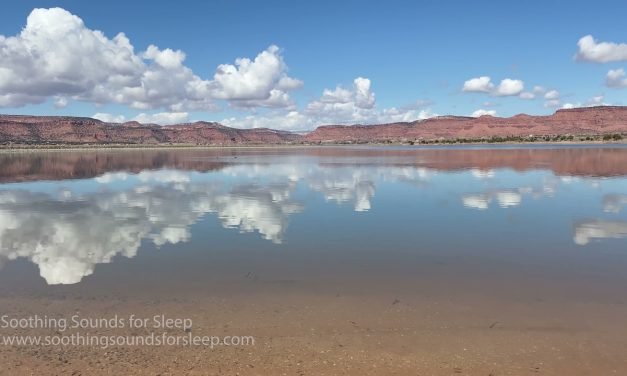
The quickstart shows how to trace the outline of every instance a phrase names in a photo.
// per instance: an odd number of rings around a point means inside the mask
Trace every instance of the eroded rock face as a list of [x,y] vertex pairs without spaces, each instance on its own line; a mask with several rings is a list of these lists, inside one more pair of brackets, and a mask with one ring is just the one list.
[[176,144],[211,145],[264,144],[278,144],[292,142],[377,142],[393,140],[427,140],[463,138],[470,139],[513,136],[574,135],[627,133],[627,107],[619,106],[594,107],[558,110],[555,114],[547,116],[533,116],[521,114],[508,118],[493,117],[488,115],[477,118],[452,116],[446,116],[412,122],[374,125],[325,125],[304,136],[294,133],[264,128],[252,129],[236,129],[212,122],[200,122],[163,126],[133,122],[121,124],[106,123],[95,119],[78,117],[51,117],[0,115],[0,143],[57,144]]
[[37,144],[52,143],[75,144],[171,144],[219,145],[281,143],[298,140],[300,136],[287,132],[268,129],[240,129],[230,128],[217,123],[201,122],[164,126],[149,124],[145,125],[135,122],[120,124],[112,124],[89,118],[71,117],[51,117],[0,115],[0,143],[28,143]]
[[555,114],[548,116],[533,116],[522,114],[507,118],[492,117],[488,115],[477,118],[447,116],[412,122],[377,125],[361,125],[349,126],[331,125],[319,127],[303,138],[307,141],[314,142],[349,141],[362,142],[408,139],[421,139],[430,140],[442,138],[446,139],[463,138],[475,138],[502,136],[557,135],[569,134],[573,135],[623,133],[627,133],[627,107],[621,106],[603,106],[597,107],[558,110]]

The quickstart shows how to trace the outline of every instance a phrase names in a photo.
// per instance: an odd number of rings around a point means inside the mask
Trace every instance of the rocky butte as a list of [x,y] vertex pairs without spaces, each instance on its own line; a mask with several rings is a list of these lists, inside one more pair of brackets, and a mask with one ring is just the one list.
[[265,128],[249,129],[236,129],[213,122],[200,122],[163,126],[130,122],[120,124],[103,122],[92,118],[6,115],[0,115],[0,144],[59,145],[98,145],[115,144],[138,145],[176,144],[195,145],[210,145],[334,143],[402,142],[424,140],[475,140],[484,138],[574,135],[580,136],[593,135],[627,134],[627,106],[602,106],[559,110],[552,115],[534,116],[522,114],[507,118],[488,116],[474,117],[444,116],[411,122],[369,125],[324,125],[305,135]]
[[507,118],[503,118],[486,115],[477,118],[469,117],[445,116],[416,121],[376,125],[355,125],[351,126],[331,125],[319,127],[304,138],[308,141],[332,142],[347,141],[360,142],[365,141],[406,140],[475,139],[497,137],[521,137],[551,135],[582,135],[619,134],[627,133],[627,106],[601,106],[594,107],[558,110],[555,114],[546,116],[534,116],[522,114]]

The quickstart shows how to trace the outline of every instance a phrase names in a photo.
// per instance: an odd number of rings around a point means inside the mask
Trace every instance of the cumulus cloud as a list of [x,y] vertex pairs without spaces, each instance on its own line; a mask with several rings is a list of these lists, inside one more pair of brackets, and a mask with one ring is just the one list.
[[546,92],[544,96],[545,99],[550,100],[559,99],[560,95],[560,93],[556,90],[551,90],[547,92]]
[[353,81],[353,85],[352,89],[346,89],[338,85],[334,90],[328,89],[324,89],[323,93],[319,100],[314,103],[333,104],[345,104],[352,103],[356,108],[369,109],[375,106],[375,95],[371,90],[371,82],[368,78],[358,77]]
[[472,117],[478,117],[486,115],[492,116],[496,116],[496,110],[492,110],[478,109],[471,114]]
[[591,35],[587,35],[579,39],[578,44],[579,50],[575,56],[575,60],[599,63],[604,63],[622,61],[627,61],[627,44],[623,43],[605,42],[599,42]]
[[561,96],[558,90],[549,90],[544,93],[544,97],[545,101],[544,106],[547,108],[553,108],[560,107],[561,105]]
[[220,64],[209,87],[213,97],[232,101],[236,106],[245,107],[252,106],[283,107],[291,104],[287,92],[302,87],[303,82],[287,76],[287,66],[284,61],[279,47],[272,45],[262,52],[253,60],[246,58],[237,58],[234,64]]
[[311,102],[305,107],[303,114],[307,116],[312,124],[357,124],[386,123],[421,120],[432,117],[437,115],[428,108],[424,108],[432,103],[426,100],[420,100],[406,106],[386,108],[381,110],[376,109],[375,93],[371,89],[371,82],[368,78],[358,77],[353,82],[353,86],[350,90],[338,85],[335,89],[325,89],[320,98]]
[[493,95],[498,96],[515,96],[520,94],[524,90],[524,85],[523,81],[506,78],[506,79],[502,80],[496,89]]
[[573,103],[568,102],[563,104],[561,108],[566,109],[578,108],[583,107],[603,106],[607,106],[611,105],[610,103],[606,103],[604,100],[604,96],[603,95],[599,95],[593,97],[589,99],[584,103],[579,102]]
[[[371,82],[368,78],[359,77],[354,80],[350,90],[339,85],[334,89],[324,89],[320,97],[308,103],[302,111],[295,107],[273,108],[265,111],[242,116],[227,117],[222,119],[221,123],[228,126],[239,128],[270,128],[295,131],[308,130],[322,124],[363,124],[405,122],[427,119],[438,115],[428,108],[434,103],[425,99],[417,100],[405,106],[376,109],[375,93],[371,89]],[[187,121],[187,112],[171,112],[170,113],[142,114],[130,119],[125,117],[104,113],[97,113],[93,117],[108,122],[122,122],[130,120],[161,124],[169,124]],[[258,103],[258,106],[271,107],[266,104]]]
[[97,113],[91,116],[99,120],[110,123],[123,123],[127,121],[136,121],[140,123],[147,124],[152,123],[162,125],[169,125],[188,122],[188,112],[162,112],[160,113],[154,113],[150,114],[146,113],[141,113],[132,118],[128,119],[123,115],[117,115],[106,113]]
[[[461,91],[468,92],[478,92],[487,93],[494,96],[516,96],[521,94],[524,89],[524,82],[520,80],[507,78],[503,79],[498,85],[492,84],[490,76],[480,76],[482,77],[473,78],[465,81]],[[528,94],[524,95],[528,97]]]
[[261,115],[249,115],[241,117],[232,117],[223,119],[221,123],[227,126],[239,128],[269,128],[287,130],[304,130],[312,128],[315,126],[312,119],[297,111],[293,110],[286,112],[274,112]]
[[482,77],[473,78],[469,80],[465,81],[463,86],[462,91],[467,92],[481,92],[490,93],[494,88],[494,84],[492,84],[490,76],[480,76]]
[[620,68],[621,69],[609,70],[606,76],[606,86],[612,88],[627,88],[627,78],[624,69]]
[[425,100],[419,100],[406,106],[377,109],[375,95],[371,87],[371,80],[363,77],[357,77],[350,88],[339,85],[332,89],[324,89],[320,97],[308,103],[303,110],[297,110],[296,108],[246,116],[225,118],[221,121],[226,125],[241,128],[251,128],[266,127],[291,130],[306,130],[322,124],[361,124],[384,123],[420,120],[436,116],[428,107],[432,102]]
[[542,86],[536,85],[535,87],[534,85],[533,92],[534,94],[539,95],[544,94],[547,90],[546,88]]
[[519,95],[520,98],[523,99],[530,100],[535,99],[536,95],[532,92],[521,92]]
[[142,113],[133,118],[132,120],[137,121],[141,123],[154,123],[163,125],[167,125],[188,122],[188,112],[161,112],[163,113],[146,114]]
[[103,122],[112,123],[123,123],[126,121],[126,117],[123,115],[116,115],[108,113],[97,113],[93,115],[92,114],[92,118],[103,121]]
[[302,81],[289,77],[279,47],[271,46],[253,60],[242,58],[237,59],[234,65],[224,64],[219,66],[212,80],[202,79],[184,64],[186,56],[183,51],[149,45],[145,51],[138,53],[123,32],[110,39],[100,31],[88,28],[80,18],[61,8],[34,9],[28,17],[24,29],[16,36],[0,36],[0,106],[13,107],[44,102],[50,98],[57,98],[55,104],[64,106],[71,100],[92,102],[97,104],[114,103],[141,110],[163,108],[171,112],[216,110],[215,98],[236,102],[240,106],[288,106],[291,102],[287,96],[288,92],[302,86]]

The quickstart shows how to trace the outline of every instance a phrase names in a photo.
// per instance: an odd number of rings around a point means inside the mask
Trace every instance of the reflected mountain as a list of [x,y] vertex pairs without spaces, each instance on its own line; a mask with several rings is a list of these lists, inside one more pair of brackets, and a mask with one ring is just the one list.
[[310,158],[321,162],[342,160],[344,164],[359,165],[365,162],[391,166],[411,166],[443,171],[472,170],[475,177],[484,179],[493,177],[495,169],[511,169],[517,171],[538,170],[548,170],[559,176],[583,176],[606,177],[627,175],[627,147],[618,145],[598,147],[574,146],[569,147],[531,146],[520,147],[506,146],[477,147],[473,146],[440,148],[426,147],[414,148],[332,147],[287,148],[198,149],[146,150],[98,150],[67,152],[0,153],[0,183],[45,180],[80,179],[92,178],[106,173],[123,171],[137,173],[144,170],[171,169],[204,172],[219,170],[231,165],[263,158],[268,163],[285,161],[289,157]]

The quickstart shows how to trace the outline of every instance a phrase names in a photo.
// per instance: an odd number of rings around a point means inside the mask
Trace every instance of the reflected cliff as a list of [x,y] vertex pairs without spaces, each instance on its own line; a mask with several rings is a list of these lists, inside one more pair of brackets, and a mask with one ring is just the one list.
[[195,149],[100,150],[57,152],[0,153],[0,183],[45,180],[78,179],[92,178],[106,173],[123,171],[137,173],[144,170],[173,169],[203,172],[215,171],[248,160],[283,161],[290,158],[308,158],[320,161],[341,161],[346,164],[377,163],[400,166],[413,166],[442,171],[472,170],[472,175],[480,179],[492,179],[495,169],[508,169],[523,171],[540,169],[547,170],[558,176],[574,176],[607,177],[627,175],[627,145],[591,146],[582,145],[572,146],[531,145],[522,147],[501,145],[493,146],[433,147],[388,147],[384,148],[366,147],[257,148]]

